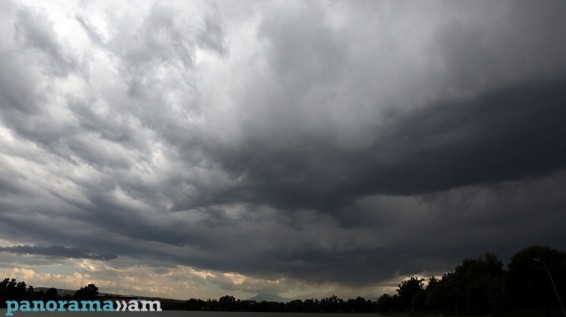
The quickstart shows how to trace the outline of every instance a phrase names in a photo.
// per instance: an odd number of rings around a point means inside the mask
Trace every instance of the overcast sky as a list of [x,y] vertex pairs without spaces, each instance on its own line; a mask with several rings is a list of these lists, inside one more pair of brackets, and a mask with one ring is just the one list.
[[17,278],[35,286],[51,286],[75,289],[93,281],[104,292],[154,295],[181,298],[217,298],[227,293],[243,299],[262,293],[291,297],[374,296],[395,291],[395,285],[406,276],[441,274],[465,258],[495,251],[506,262],[509,256],[532,243],[566,250],[566,40],[565,1],[144,1],[44,1],[0,1],[0,276]]

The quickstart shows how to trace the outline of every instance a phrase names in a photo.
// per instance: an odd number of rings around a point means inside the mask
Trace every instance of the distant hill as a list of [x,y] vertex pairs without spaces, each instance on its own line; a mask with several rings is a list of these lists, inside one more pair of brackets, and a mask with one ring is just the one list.
[[[153,296],[129,295],[124,295],[100,292],[98,296],[105,297],[114,297],[135,298],[160,299],[170,300],[174,300],[176,299],[161,298]],[[67,296],[73,296],[76,292],[77,290],[62,289],[56,288],[57,290],[58,295]],[[46,291],[51,288],[49,287],[34,287],[34,291],[37,292],[42,291]]]
[[[62,289],[54,288],[58,290],[57,291],[58,295],[66,295],[73,296],[77,290]],[[44,292],[51,288],[52,287],[34,287],[34,290],[35,292],[44,291]]]
[[[269,294],[261,293],[263,294],[258,294],[246,300],[252,300],[258,302],[266,301],[269,302],[281,302],[286,303],[291,301],[291,299],[280,296],[276,294]],[[135,295],[121,295],[101,292],[98,296],[105,297],[113,297],[136,298],[159,299],[163,300],[172,301],[181,301],[183,300],[161,298],[155,297]],[[59,295],[66,296],[73,296],[77,290],[62,289],[56,288]],[[46,291],[51,287],[35,287],[34,291]]]
[[255,296],[248,299],[248,300],[252,300],[258,302],[264,301],[271,302],[282,302],[286,303],[290,301],[290,299],[288,298],[282,297],[276,294],[259,294]]

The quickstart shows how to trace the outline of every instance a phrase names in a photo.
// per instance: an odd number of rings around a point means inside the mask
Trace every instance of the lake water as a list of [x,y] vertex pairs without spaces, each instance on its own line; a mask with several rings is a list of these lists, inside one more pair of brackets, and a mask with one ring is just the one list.
[[[64,317],[79,316],[89,317],[100,316],[108,317],[111,315],[125,315],[133,317],[135,316],[146,317],[331,317],[349,316],[362,317],[377,316],[377,314],[348,314],[326,313],[276,313],[254,312],[212,312],[190,311],[164,311],[162,312],[115,312],[97,313],[83,312],[85,313],[67,312],[54,313],[48,312],[15,312],[13,317],[51,317],[60,316]],[[6,309],[0,309],[0,317],[6,316]]]

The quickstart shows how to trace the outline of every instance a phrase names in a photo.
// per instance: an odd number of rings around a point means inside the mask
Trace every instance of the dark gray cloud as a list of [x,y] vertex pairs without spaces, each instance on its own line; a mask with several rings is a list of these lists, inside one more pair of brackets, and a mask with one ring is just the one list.
[[100,260],[115,266],[124,257],[133,263],[149,263],[157,268],[181,265],[271,279],[286,278],[313,283],[337,283],[350,286],[374,286],[402,274],[444,271],[463,258],[491,250],[505,257],[534,242],[566,249],[560,223],[564,223],[565,147],[566,56],[564,4],[558,1],[535,5],[528,1],[474,3],[434,1],[426,4],[309,2],[297,4],[269,2],[251,3],[251,10],[230,3],[202,4],[193,9],[178,1],[167,4],[145,3],[136,9],[99,3],[72,8],[36,8],[13,2],[3,3],[0,21],[0,239],[8,241],[0,250],[11,253]]
[[116,258],[116,255],[110,254],[100,254],[92,252],[87,250],[75,248],[60,246],[40,246],[18,245],[19,246],[5,247],[0,248],[0,252],[7,252],[19,254],[29,254],[65,258],[79,258],[101,260],[110,260]]
[[564,169],[566,162],[566,148],[562,141],[566,138],[566,130],[562,123],[566,118],[564,107],[566,96],[562,89],[566,83],[562,75],[558,77],[499,88],[474,97],[453,100],[404,113],[395,114],[383,125],[374,130],[369,130],[364,137],[373,141],[363,148],[347,151],[336,149],[340,145],[300,140],[290,148],[247,144],[233,152],[219,153],[217,159],[235,174],[245,174],[247,182],[233,191],[229,199],[257,201],[291,207],[336,208],[362,196],[374,194],[403,195],[421,194],[472,185],[493,183],[542,176]]

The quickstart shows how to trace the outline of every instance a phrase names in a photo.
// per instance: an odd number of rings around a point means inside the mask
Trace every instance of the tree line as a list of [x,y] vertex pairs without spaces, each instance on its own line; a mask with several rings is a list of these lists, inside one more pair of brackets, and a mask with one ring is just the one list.
[[[277,302],[241,300],[229,295],[214,299],[205,300],[192,298],[186,301],[176,300],[169,300],[164,308],[181,310],[272,312],[364,313],[377,312],[385,314],[398,313],[424,315],[439,314],[462,315],[478,315],[493,314],[499,316],[562,316],[562,312],[560,299],[566,298],[566,253],[548,247],[538,246],[530,246],[516,253],[506,268],[498,256],[490,252],[476,258],[466,258],[452,271],[439,276],[425,278],[414,276],[398,284],[396,294],[384,294],[375,301],[360,297],[344,300],[335,296],[326,297],[321,299],[297,299],[286,302]],[[55,288],[37,291],[26,283],[7,278],[0,282],[0,307],[5,307],[6,300],[46,300],[69,299],[86,300],[103,299],[99,296],[98,289],[93,283],[77,290],[73,295],[60,295]]]
[[384,294],[374,302],[360,297],[344,300],[334,296],[321,299],[293,300],[287,303],[277,302],[260,302],[240,300],[228,295],[216,300],[191,299],[185,302],[183,309],[190,310],[284,312],[366,313],[377,312],[385,314],[440,315],[485,315],[492,314],[498,316],[562,316],[559,299],[566,298],[566,253],[548,247],[538,246],[530,246],[514,254],[507,268],[496,254],[487,253],[476,258],[466,258],[452,271],[439,276],[425,278],[414,276],[398,284],[396,294]]
[[467,258],[452,271],[440,277],[421,278],[413,277],[400,283],[394,295],[386,294],[380,297],[377,302],[378,311],[386,313],[403,312],[415,314],[445,313],[453,315],[479,315],[492,314],[504,316],[562,316],[561,299],[566,298],[566,253],[551,248],[539,246],[532,246],[515,253],[506,269],[498,256],[492,253],[487,253],[477,258]]
[[73,295],[64,295],[58,294],[57,288],[51,288],[44,290],[35,290],[33,286],[29,286],[23,281],[19,282],[12,278],[6,278],[0,282],[0,307],[5,308],[7,300],[14,300],[18,301],[27,300],[32,301],[36,300],[45,301],[64,299],[87,300],[94,300],[98,299],[98,288],[95,284],[90,284],[77,290]]
[[376,302],[360,297],[353,299],[344,300],[335,296],[326,297],[321,299],[308,299],[304,300],[298,299],[292,300],[288,302],[277,302],[263,301],[259,302],[252,300],[239,300],[230,295],[226,295],[216,300],[204,300],[192,298],[184,303],[184,310],[227,311],[264,312],[292,312],[327,313],[366,313],[377,312]]

